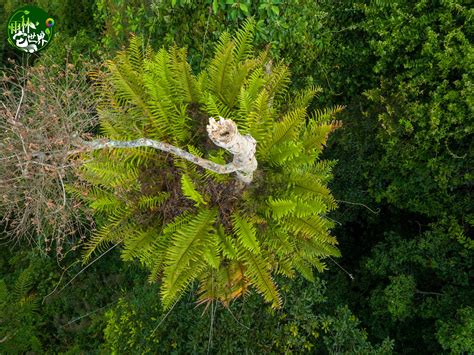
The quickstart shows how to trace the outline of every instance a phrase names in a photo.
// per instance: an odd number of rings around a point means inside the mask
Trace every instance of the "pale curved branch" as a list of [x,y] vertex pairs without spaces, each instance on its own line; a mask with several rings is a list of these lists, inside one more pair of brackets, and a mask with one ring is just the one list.
[[233,156],[233,161],[225,165],[221,165],[206,159],[201,158],[190,153],[182,149],[166,143],[146,138],[142,138],[130,141],[121,141],[105,139],[100,139],[91,141],[77,140],[77,146],[81,149],[70,153],[74,153],[85,150],[94,150],[108,148],[125,148],[150,147],[173,154],[189,161],[206,169],[219,174],[226,174],[236,172],[237,178],[245,183],[250,183],[253,178],[253,173],[257,167],[257,161],[255,157],[256,145],[255,139],[249,135],[242,136],[239,132],[236,125],[233,121],[219,117],[219,122],[210,116],[207,130],[210,138],[214,143],[230,152]]

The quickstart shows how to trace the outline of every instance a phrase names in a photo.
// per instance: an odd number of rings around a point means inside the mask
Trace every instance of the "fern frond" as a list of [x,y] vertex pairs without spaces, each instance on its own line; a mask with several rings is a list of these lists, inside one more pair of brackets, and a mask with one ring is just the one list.
[[175,84],[177,85],[176,89],[178,93],[178,97],[185,103],[198,102],[198,95],[196,87],[196,80],[192,72],[191,66],[188,64],[186,56],[187,56],[186,49],[178,49],[174,46],[171,51],[172,72]]
[[224,118],[230,118],[230,109],[223,103],[219,100],[219,98],[211,94],[209,94],[206,103],[206,108],[208,113],[212,116],[216,117],[220,116]]
[[273,121],[273,114],[272,110],[269,106],[270,99],[267,92],[264,89],[257,97],[253,106],[253,110],[249,113],[247,117],[246,132],[250,134],[259,142],[266,142],[272,131]]
[[121,257],[124,260],[128,260],[130,261],[136,258],[141,260],[142,264],[146,264],[147,259],[150,258],[151,250],[153,247],[153,242],[159,237],[155,228],[149,228],[145,230],[136,230],[133,234],[128,236],[124,241]]
[[287,215],[292,213],[295,209],[297,205],[298,204],[294,201],[289,199],[274,199],[270,197],[268,201],[268,204],[271,211],[272,215],[274,218],[279,219]]
[[216,210],[201,210],[197,215],[175,232],[172,238],[171,244],[167,251],[164,272],[162,293],[164,309],[169,308],[172,304],[204,267],[205,264],[202,259],[205,247],[212,237],[210,237],[216,215]]
[[223,256],[231,260],[233,260],[237,258],[237,248],[234,241],[232,237],[225,233],[224,228],[220,224],[217,229],[217,234],[219,238],[220,248],[222,250]]
[[295,275],[293,260],[291,256],[287,256],[283,257],[277,258],[277,260],[275,268],[275,274],[279,274],[285,276],[289,278],[293,278]]
[[25,298],[32,287],[33,285],[33,277],[32,273],[30,269],[26,269],[21,272],[14,285],[13,291],[12,293],[14,297],[14,299],[19,300],[21,300]]
[[252,44],[255,26],[255,21],[249,17],[244,23],[239,31],[235,34],[233,38],[235,43],[234,54],[235,61],[238,62],[242,61],[248,58],[253,53],[253,48]]
[[237,100],[241,88],[243,84],[246,80],[248,76],[256,66],[260,64],[257,60],[246,60],[246,61],[236,64],[236,68],[231,71],[230,80],[227,86],[226,98],[225,102],[227,106],[231,109],[233,109]]
[[322,151],[323,147],[326,143],[328,135],[331,131],[331,125],[319,125],[314,123],[310,123],[307,129],[303,135],[302,139],[303,147],[308,154],[311,150],[315,150],[316,154],[318,154]]
[[188,175],[184,174],[181,177],[181,186],[184,197],[185,196],[190,199],[194,201],[196,206],[201,205],[207,205],[207,203],[204,199],[202,195],[197,191],[192,181]]
[[131,140],[139,138],[143,136],[142,129],[146,122],[146,118],[141,112],[138,119],[134,118],[135,117],[129,113],[122,110],[114,110],[116,111],[109,110],[107,111],[98,109],[98,114],[101,119],[100,128],[101,133],[111,139],[120,140]]
[[170,241],[172,236],[171,234],[166,234],[163,233],[153,242],[153,246],[147,254],[146,259],[142,262],[150,269],[150,273],[147,280],[151,283],[156,281],[162,273],[165,265],[165,261],[166,253]]
[[151,282],[155,281],[162,272],[165,265],[166,254],[170,244],[171,239],[174,233],[183,225],[189,222],[193,217],[195,216],[187,212],[186,212],[176,217],[163,228],[160,235],[153,243],[153,247],[150,251],[149,256],[144,261],[149,267],[151,272],[148,279],[150,283]]
[[101,193],[99,197],[97,193],[89,205],[89,206],[96,211],[103,213],[112,213],[116,210],[125,207],[125,203],[112,193],[101,189]]
[[165,139],[171,135],[171,122],[178,113],[175,107],[170,100],[165,99],[159,100],[154,99],[147,102],[149,106],[150,112],[150,127],[148,135],[149,137],[154,139],[161,140]]
[[300,259],[296,259],[292,262],[297,271],[306,279],[311,282],[314,282],[314,277],[311,265],[309,264],[304,260]]
[[299,128],[304,124],[305,120],[306,110],[302,108],[286,113],[281,122],[275,124],[272,137],[269,141],[262,144],[261,154],[265,156],[265,155],[269,153],[271,149],[278,145],[287,140],[295,140],[299,132]]
[[[245,86],[250,98],[254,99],[255,100],[262,90],[266,82],[265,78],[264,77],[264,72],[262,67],[258,67],[250,74],[247,80],[247,82]],[[267,97],[270,97],[269,93]]]
[[138,36],[132,35],[130,39],[129,48],[125,51],[120,54],[127,56],[132,67],[134,71],[139,72],[143,72],[143,64],[145,57],[145,52],[142,40]]
[[151,210],[155,208],[160,205],[168,199],[170,194],[166,192],[162,192],[157,195],[153,196],[149,196],[145,195],[140,196],[137,204],[140,209],[144,209]]
[[[283,143],[276,146],[272,149],[270,151],[268,158],[267,158],[270,163],[275,166],[289,166],[288,161],[292,160],[291,163],[295,163],[295,160],[300,156],[302,151],[302,145],[298,142],[291,141],[287,141]],[[307,159],[301,160],[301,163],[311,162]],[[307,157],[307,155],[304,156]]]
[[122,63],[116,63],[109,61],[108,65],[110,73],[110,80],[113,86],[115,97],[119,99],[122,106],[123,106],[128,102],[139,108],[145,116],[149,116],[149,110],[146,104],[146,97],[143,97],[143,80],[141,75],[134,70],[125,56]]
[[321,273],[327,270],[327,265],[323,262],[321,262],[319,258],[311,257],[313,258],[308,258],[308,260],[307,261]]
[[276,227],[268,234],[268,238],[266,238],[265,243],[268,246],[273,250],[279,255],[291,255],[295,249],[295,245],[293,239],[282,227]]
[[310,261],[316,258],[322,258],[330,256],[340,257],[340,252],[334,245],[328,244],[324,244],[311,239],[299,238],[297,236],[295,243],[297,251],[298,256],[305,259],[305,260]]
[[217,270],[219,268],[221,261],[221,250],[219,241],[219,237],[217,233],[211,233],[207,242],[204,247],[204,251],[203,258],[208,265]]
[[137,178],[139,173],[138,168],[128,163],[115,161],[111,155],[115,153],[110,152],[107,158],[107,154],[103,154],[100,158],[86,164],[81,167],[81,172],[86,179],[90,181],[97,182],[102,185],[114,188],[120,186],[124,186],[128,185],[130,188],[136,185]]
[[330,195],[329,189],[321,183],[317,176],[313,174],[309,173],[293,173],[290,178],[290,182],[293,187],[293,191],[297,193],[300,192],[304,194],[312,195],[323,198]]
[[202,274],[200,281],[199,298],[200,300],[198,304],[209,303],[215,300],[220,300],[226,307],[234,299],[247,293],[248,287],[248,280],[244,273],[244,266],[238,262],[232,262],[221,265],[218,270],[209,268],[204,272]]
[[320,197],[314,199],[310,199],[303,201],[298,201],[295,210],[294,215],[301,218],[304,217],[323,214],[327,212],[327,206]]
[[85,243],[83,259],[84,263],[88,262],[93,253],[106,243],[117,242],[122,240],[133,232],[136,226],[128,221],[129,218],[133,211],[130,207],[126,206],[119,209],[116,209],[108,218],[106,223],[101,226],[98,230],[93,233],[89,240]]
[[322,124],[327,124],[334,120],[336,114],[341,112],[344,110],[345,106],[339,105],[335,105],[335,106],[319,110],[315,110],[312,114],[309,115],[309,119],[317,123]]
[[127,149],[115,150],[114,153],[117,154],[117,160],[121,161],[124,164],[132,166],[136,166],[147,167],[149,162],[152,160],[156,160],[157,155],[155,149],[148,147],[137,147],[132,149]]
[[274,98],[277,101],[284,97],[287,91],[289,85],[291,81],[290,78],[290,73],[288,67],[282,63],[280,63],[275,66],[270,66],[271,75],[270,76],[267,85],[269,96]]
[[178,94],[177,89],[177,84],[173,76],[171,58],[170,53],[162,47],[155,55],[152,61],[147,62],[145,67],[148,74],[146,77],[149,85],[151,81],[155,83],[154,90],[154,94],[153,98],[156,100],[168,99],[174,103],[181,102],[181,98]]
[[241,253],[239,256],[244,262],[246,269],[245,273],[249,278],[251,283],[267,302],[271,302],[273,308],[281,308],[281,300],[276,286],[272,278],[268,267],[268,263],[264,260],[262,255],[255,254],[245,248],[246,249],[241,249]]
[[257,239],[255,226],[246,218],[234,212],[232,215],[233,229],[240,243],[248,250],[256,254],[260,254],[260,247],[259,243]]
[[322,244],[330,244],[334,245],[337,244],[336,239],[328,234],[328,222],[317,215],[314,215],[310,217],[296,218],[291,218],[286,220],[287,228],[291,230],[295,233],[303,235],[308,238],[317,241]]
[[162,231],[163,234],[172,234],[186,224],[193,218],[194,218],[194,215],[188,212],[183,212],[185,213],[182,213],[166,224]]
[[226,86],[230,81],[230,70],[234,62],[233,54],[234,48],[234,44],[231,42],[229,34],[225,32],[222,34],[216,47],[214,58],[211,60],[208,71],[210,80],[209,89],[220,99],[224,102],[226,102]]
[[169,140],[176,145],[180,145],[180,144],[188,141],[190,135],[188,123],[192,121],[187,114],[187,104],[178,104],[176,107],[176,113],[174,117],[171,122],[171,136]]
[[291,110],[292,109],[303,108],[307,108],[313,99],[317,94],[322,92],[322,88],[318,86],[311,86],[308,88],[306,88],[297,92],[293,97],[289,106]]

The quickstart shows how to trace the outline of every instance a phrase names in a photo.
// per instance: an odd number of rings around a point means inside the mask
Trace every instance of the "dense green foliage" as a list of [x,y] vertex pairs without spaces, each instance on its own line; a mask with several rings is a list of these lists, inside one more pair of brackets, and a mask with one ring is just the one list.
[[139,35],[154,48],[169,47],[175,44],[189,49],[189,60],[194,70],[200,69],[211,57],[214,45],[224,31],[232,32],[237,30],[248,17],[252,16],[256,22],[255,44],[261,48],[270,46],[271,57],[275,60],[285,60],[291,67],[294,82],[313,84],[313,66],[322,50],[324,39],[329,38],[331,33],[324,29],[329,13],[318,7],[316,2],[301,0],[282,1],[278,0],[237,1],[233,0],[200,0],[196,1],[180,0],[159,1],[145,0],[124,1],[98,0],[95,18],[98,26],[103,32],[102,43],[111,51],[122,49],[132,33]]
[[[344,63],[340,69],[351,78],[335,90],[347,91],[342,102],[348,105],[345,129],[335,135],[329,156],[338,159],[333,188],[336,196],[343,200],[381,206],[378,214],[355,209],[351,205],[339,210],[337,219],[345,222],[340,235],[342,244],[351,249],[341,253],[360,255],[359,263],[350,263],[359,273],[358,281],[350,290],[370,290],[369,297],[354,297],[354,301],[363,311],[363,318],[374,336],[382,338],[389,334],[396,339],[404,342],[404,352],[420,350],[420,339],[428,352],[436,352],[446,349],[453,349],[471,351],[468,320],[448,337],[445,330],[451,322],[458,322],[470,312],[464,308],[472,305],[473,245],[469,234],[473,224],[472,192],[472,146],[473,104],[472,75],[473,71],[472,12],[463,1],[420,2],[414,7],[408,0],[368,5],[356,3],[350,7],[351,13],[348,24],[353,27],[348,36],[360,35],[359,40],[343,44],[335,62]],[[365,234],[354,243],[349,241],[350,233]],[[362,247],[350,248],[361,242]],[[355,58],[356,62],[349,62],[347,58]]]
[[[158,351],[185,353],[204,352],[208,349],[215,353],[234,354],[246,349],[253,353],[264,353],[269,352],[284,353],[299,352],[362,353],[385,354],[391,351],[393,344],[387,340],[375,347],[367,341],[367,334],[359,328],[359,322],[346,307],[340,307],[334,311],[327,311],[325,307],[327,300],[324,282],[317,278],[313,284],[299,279],[292,283],[282,282],[282,290],[288,304],[284,312],[278,312],[268,309],[261,311],[262,303],[258,297],[251,296],[243,302],[238,301],[229,308],[214,306],[204,315],[197,313],[192,302],[182,302],[167,316],[162,314],[154,296],[157,292],[152,288],[139,288],[125,297],[121,298],[116,308],[106,314],[108,324],[105,333],[105,349],[115,351],[119,353],[136,350],[153,353]],[[194,324],[191,329],[188,324]],[[185,316],[187,321],[183,322]]]
[[[14,286],[23,270],[29,269],[35,280],[27,294],[40,299],[53,289],[60,276],[53,261],[19,251],[4,257],[0,272],[7,286],[1,286],[0,307],[5,314],[14,314],[14,324],[21,324],[21,340],[0,344],[9,350],[78,351],[130,352],[136,349],[169,352],[250,352],[391,353],[389,339],[393,339],[395,353],[468,353],[474,351],[473,270],[472,144],[473,110],[473,8],[467,0],[409,1],[338,1],[260,0],[256,1],[174,0],[147,0],[119,1],[98,0],[87,2],[71,17],[66,1],[34,1],[59,16],[66,25],[57,35],[64,40],[50,48],[62,62],[69,46],[71,58],[112,58],[119,49],[126,48],[133,32],[155,50],[175,44],[188,48],[188,59],[194,74],[206,67],[212,57],[212,49],[224,31],[234,32],[251,15],[256,21],[255,45],[262,50],[270,43],[270,57],[287,62],[292,73],[291,91],[309,84],[321,86],[323,90],[314,102],[313,106],[346,105],[341,117],[344,126],[333,134],[322,158],[337,160],[330,188],[340,205],[329,217],[338,222],[332,234],[337,237],[342,256],[337,262],[354,276],[354,281],[330,261],[330,268],[311,284],[298,278],[294,281],[278,280],[284,301],[281,311],[269,311],[255,295],[239,300],[229,306],[235,318],[225,309],[211,304],[203,317],[192,303],[199,288],[195,284],[166,318],[159,299],[159,285],[144,284],[146,276],[138,265],[120,263],[117,252],[113,251],[84,272],[60,294],[35,311],[24,313],[14,295]],[[6,14],[18,5],[18,1],[7,0],[0,15],[0,22],[4,21]],[[64,277],[62,285],[81,270],[76,264]],[[11,331],[0,322],[0,340]],[[68,326],[69,320],[86,315]]]
[[[345,306],[334,309],[326,306],[328,302],[325,282],[318,278],[312,283],[299,278],[292,282],[280,280],[281,290],[287,304],[284,311],[274,311],[265,306],[261,297],[256,295],[237,301],[229,308],[214,305],[204,314],[196,309],[192,294],[178,303],[172,312],[164,312],[157,294],[160,290],[157,284],[149,285],[139,265],[128,264],[129,268],[121,270],[119,254],[113,252],[105,257],[103,263],[94,265],[64,289],[57,284],[63,276],[71,280],[81,269],[77,263],[66,270],[59,271],[55,261],[30,253],[9,253],[3,250],[0,254],[1,269],[6,283],[37,275],[36,280],[30,280],[29,299],[35,303],[35,311],[19,307],[21,296],[9,296],[8,302],[2,303],[2,315],[12,315],[8,322],[0,328],[0,336],[15,334],[19,336],[0,345],[1,350],[10,353],[33,351],[38,353],[117,352],[137,352],[154,353],[158,352],[205,353],[209,350],[214,353],[235,353],[247,349],[251,352],[258,353],[264,351],[282,352],[303,351],[362,353],[387,354],[394,346],[388,339],[378,345],[372,345],[367,339],[367,333],[361,328],[357,319]],[[5,301],[3,292],[0,301]]]

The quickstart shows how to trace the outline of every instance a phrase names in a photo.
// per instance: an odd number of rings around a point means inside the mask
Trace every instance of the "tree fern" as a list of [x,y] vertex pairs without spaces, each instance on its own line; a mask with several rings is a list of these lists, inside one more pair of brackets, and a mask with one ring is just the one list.
[[199,283],[200,304],[218,300],[226,305],[254,289],[276,308],[282,303],[274,277],[275,273],[292,278],[298,272],[311,281],[314,269],[321,271],[325,270],[324,258],[339,255],[336,239],[330,234],[333,223],[324,216],[337,206],[326,184],[331,178],[332,162],[319,161],[319,157],[330,133],[341,124],[334,120],[341,107],[308,112],[311,101],[321,90],[317,86],[295,92],[289,91],[289,68],[282,63],[273,64],[266,51],[256,54],[251,42],[255,25],[250,19],[232,39],[228,33],[222,34],[207,68],[195,76],[186,59],[186,51],[178,48],[162,49],[155,53],[144,47],[138,38],[133,38],[129,49],[122,52],[108,64],[109,72],[102,86],[103,93],[99,113],[101,121],[100,131],[103,137],[118,140],[149,138],[174,145],[198,157],[223,165],[229,164],[229,153],[210,142],[206,129],[210,117],[232,118],[241,133],[250,135],[257,141],[256,150],[258,168],[250,185],[242,186],[233,175],[220,175],[177,156],[149,148],[107,149],[103,151],[83,153],[85,162],[78,172],[82,179],[76,186],[67,186],[68,191],[84,199],[96,213],[98,228],[85,246],[85,261],[109,243],[121,243],[123,260],[137,260],[150,271],[150,281],[161,281],[161,295],[165,308],[171,307],[195,280]]

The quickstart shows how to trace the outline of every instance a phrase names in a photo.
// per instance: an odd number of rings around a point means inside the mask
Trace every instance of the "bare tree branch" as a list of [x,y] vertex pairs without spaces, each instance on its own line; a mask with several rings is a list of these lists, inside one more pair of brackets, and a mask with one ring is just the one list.
[[151,147],[162,151],[171,153],[196,164],[206,169],[219,174],[226,174],[236,172],[237,178],[247,184],[251,182],[253,178],[253,173],[257,167],[257,161],[255,157],[256,145],[255,139],[249,135],[242,136],[239,132],[236,125],[233,121],[219,117],[219,122],[210,116],[207,128],[210,139],[217,145],[232,153],[234,157],[232,162],[225,165],[221,165],[194,155],[182,149],[166,143],[146,138],[142,138],[130,141],[120,141],[105,139],[100,139],[92,141],[77,140],[77,146],[87,150],[94,150],[108,148],[124,148]]

